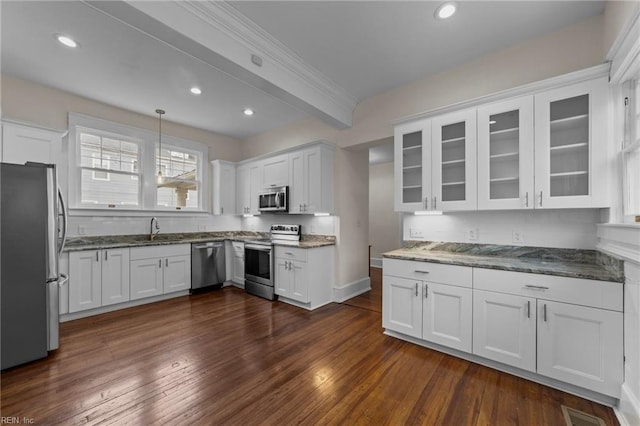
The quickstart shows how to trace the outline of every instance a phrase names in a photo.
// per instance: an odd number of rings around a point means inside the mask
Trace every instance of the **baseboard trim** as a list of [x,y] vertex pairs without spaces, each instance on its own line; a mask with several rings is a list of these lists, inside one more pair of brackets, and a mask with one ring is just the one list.
[[383,334],[450,355],[519,377],[587,399],[613,408],[618,405],[619,400],[616,398],[563,382],[514,367],[491,360],[469,353],[464,352],[410,336],[387,329],[383,333]]
[[369,276],[347,284],[343,286],[339,287],[334,287],[333,292],[333,302],[341,303],[349,299],[366,292],[371,290],[370,280]]
[[377,268],[382,268],[382,258],[372,258],[374,257],[370,258],[370,267]]
[[618,406],[613,408],[618,420],[622,426],[629,425],[627,426],[640,425],[640,401],[633,393],[626,383],[623,383],[621,390],[621,397]]

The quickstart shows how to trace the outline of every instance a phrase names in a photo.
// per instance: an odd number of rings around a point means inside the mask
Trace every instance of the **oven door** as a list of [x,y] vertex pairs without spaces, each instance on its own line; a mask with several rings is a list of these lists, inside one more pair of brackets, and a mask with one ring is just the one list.
[[249,244],[245,244],[245,280],[273,287],[273,276],[272,246]]

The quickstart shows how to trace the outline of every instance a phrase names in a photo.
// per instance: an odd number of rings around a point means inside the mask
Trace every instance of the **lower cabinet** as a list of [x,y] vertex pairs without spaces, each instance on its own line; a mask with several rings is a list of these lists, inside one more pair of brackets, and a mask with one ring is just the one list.
[[275,245],[274,250],[274,267],[275,271],[274,278],[275,293],[281,301],[286,302],[309,309],[314,309],[329,303],[333,300],[333,246],[328,246],[304,249],[295,247]]
[[233,241],[232,244],[232,263],[231,267],[232,273],[231,279],[233,283],[240,284],[238,285],[244,286],[244,271],[245,267],[244,252],[244,242],[237,242]]
[[191,285],[191,279],[190,244],[173,245],[131,248],[131,300],[133,300],[189,289]]
[[506,294],[478,290],[474,290],[473,323],[473,353],[477,355],[526,370],[536,372],[536,299]]
[[70,252],[69,257],[69,313],[77,312],[117,303],[130,301],[129,248],[122,249],[116,249]]
[[427,263],[392,259],[383,259],[383,328],[459,350],[470,352],[472,345],[472,309],[471,268],[459,266],[428,264]]
[[[442,345],[605,395],[619,399],[623,376],[623,285],[619,283],[478,268],[473,268],[385,258],[383,262],[383,328],[408,336]],[[465,275],[472,270],[472,277]]]

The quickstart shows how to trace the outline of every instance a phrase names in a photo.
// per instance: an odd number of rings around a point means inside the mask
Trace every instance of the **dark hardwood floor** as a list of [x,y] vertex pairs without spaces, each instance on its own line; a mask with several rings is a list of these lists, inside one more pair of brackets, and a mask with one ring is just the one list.
[[382,269],[378,268],[370,268],[370,276],[371,290],[365,293],[352,298],[342,303],[343,304],[373,311],[380,313],[382,312]]
[[563,425],[560,403],[603,418],[608,426],[618,424],[611,409],[547,387],[383,335],[379,307],[364,307],[365,294],[354,304],[331,304],[312,312],[251,296],[234,287],[175,299],[61,324],[61,347],[48,358],[5,371],[1,377],[1,416],[27,417],[42,425],[111,424],[242,425],[337,424],[511,425]]

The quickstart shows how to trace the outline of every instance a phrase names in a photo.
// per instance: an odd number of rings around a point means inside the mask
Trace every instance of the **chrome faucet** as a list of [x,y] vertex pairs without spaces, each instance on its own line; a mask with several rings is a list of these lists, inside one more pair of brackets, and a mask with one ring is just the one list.
[[[157,218],[152,216],[150,226],[150,234],[149,236],[150,240],[154,240],[155,237],[159,234],[160,230]],[[154,224],[155,222],[155,226],[154,228]]]

